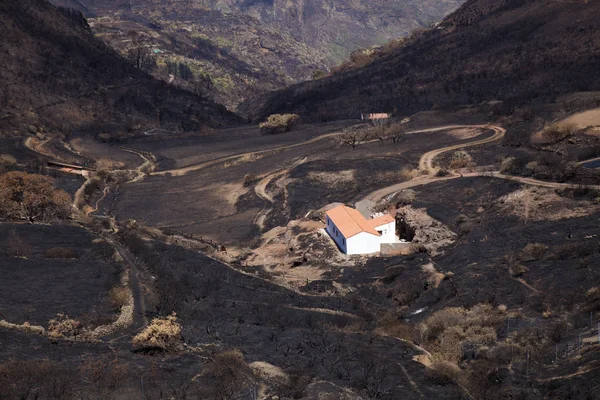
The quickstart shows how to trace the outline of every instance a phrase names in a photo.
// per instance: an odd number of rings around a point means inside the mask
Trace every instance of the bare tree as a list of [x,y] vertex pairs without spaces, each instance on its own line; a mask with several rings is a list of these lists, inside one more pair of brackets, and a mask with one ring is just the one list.
[[404,139],[404,138],[406,134],[406,129],[404,124],[400,123],[397,123],[390,126],[386,129],[386,134],[388,138],[392,140],[393,143],[397,143]]
[[335,140],[338,145],[345,146],[349,146],[355,149],[359,145],[369,140],[371,136],[369,131],[366,127],[362,126],[357,128],[353,127],[344,130],[340,135],[336,136]]
[[42,399],[67,400],[75,398],[74,387],[77,380],[77,375],[75,371],[66,368],[61,365],[48,361],[41,360],[23,361],[12,360],[0,365],[0,398],[5,399]]
[[152,58],[151,45],[146,35],[140,33],[132,30],[127,35],[131,41],[131,45],[128,50],[126,57],[136,68],[150,73],[155,64]]
[[90,396],[95,399],[101,400],[114,398],[115,391],[116,392],[127,384],[129,377],[129,371],[127,365],[118,361],[117,359],[110,359],[107,357],[96,359],[88,358],[80,369],[80,376],[82,381],[90,385],[92,389]]

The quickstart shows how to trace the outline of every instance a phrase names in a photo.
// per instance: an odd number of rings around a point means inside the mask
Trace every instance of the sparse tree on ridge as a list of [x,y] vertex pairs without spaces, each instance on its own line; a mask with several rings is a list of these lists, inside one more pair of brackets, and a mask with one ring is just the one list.
[[143,71],[150,72],[154,65],[154,61],[152,58],[150,44],[146,36],[136,31],[130,31],[127,36],[131,39],[131,45],[128,50],[126,58],[138,69]]

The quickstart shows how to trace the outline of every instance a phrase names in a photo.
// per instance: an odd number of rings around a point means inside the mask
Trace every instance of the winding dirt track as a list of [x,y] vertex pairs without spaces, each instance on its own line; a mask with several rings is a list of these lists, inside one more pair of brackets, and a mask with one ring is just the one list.
[[[513,181],[528,185],[542,187],[558,189],[572,189],[581,186],[566,183],[548,182],[531,178],[507,175],[503,174],[499,171],[494,171],[490,172],[478,172],[462,174],[458,174],[442,177],[436,177],[428,175],[403,182],[379,189],[370,193],[362,200],[357,203],[357,208],[363,208],[368,210],[370,206],[376,203],[386,196],[397,192],[401,190],[459,178],[488,177]],[[490,143],[502,139],[506,131],[505,129],[497,126],[487,125],[481,125],[477,126],[455,126],[452,128],[468,127],[472,128],[493,129],[494,135],[485,139],[481,139],[466,143],[449,146],[431,151],[422,155],[419,162],[419,169],[430,174],[434,171],[433,162],[436,157],[447,152],[469,147]],[[586,188],[600,190],[600,185],[586,185]],[[449,127],[444,127],[441,129],[449,129]]]
[[[494,131],[494,134],[488,138],[476,140],[471,142],[454,145],[434,150],[424,154],[419,161],[419,170],[426,171],[430,173],[434,170],[433,165],[433,160],[438,156],[444,153],[451,151],[469,147],[481,145],[498,141],[504,137],[506,130],[503,128],[497,126],[485,125],[467,125],[465,126],[454,126],[451,128],[469,128],[490,129]],[[444,129],[449,129],[449,127],[444,127]],[[431,132],[435,130],[430,130]]]
[[[269,183],[278,178],[288,173],[292,169],[299,165],[303,164],[308,159],[305,156],[304,158],[294,162],[293,164],[288,167],[284,169],[273,172],[264,176],[254,188],[256,195],[262,199],[268,201],[272,206],[275,202],[273,197],[266,189]],[[257,214],[253,223],[257,225],[262,230],[264,227],[264,221],[266,217],[271,211],[272,207],[264,208]]]
[[[284,150],[288,150],[311,144],[341,135],[344,132],[338,131],[332,133],[324,134],[302,142],[292,144],[277,146],[270,148],[251,152],[239,153],[228,156],[221,157],[185,167],[163,171],[160,171],[151,173],[152,176],[161,176],[165,175],[178,176],[182,176],[189,172],[200,170],[222,162],[234,160],[240,157],[258,155],[270,152]],[[440,127],[417,130],[406,132],[408,134],[428,133],[461,128],[486,128],[503,130],[502,128],[496,127],[489,127],[485,125],[450,125]],[[473,145],[488,143],[489,138],[482,140],[482,143],[474,143]],[[365,144],[379,141],[375,139],[371,141],[360,144]]]
[[240,153],[211,160],[181,168],[164,171],[153,172],[151,175],[161,175],[182,176],[189,172],[199,170],[216,164],[222,162],[233,160],[245,156],[250,156],[262,154],[285,149],[288,150],[318,142],[341,134],[341,132],[335,132],[327,134],[321,135],[303,142],[286,145],[278,146],[266,149],[250,152]]

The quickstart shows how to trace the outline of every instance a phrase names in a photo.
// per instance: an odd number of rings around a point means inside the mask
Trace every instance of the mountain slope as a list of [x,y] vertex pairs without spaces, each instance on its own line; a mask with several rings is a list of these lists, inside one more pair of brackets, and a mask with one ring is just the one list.
[[167,85],[136,69],[92,34],[85,19],[76,11],[56,8],[44,0],[24,0],[16,2],[4,0],[0,2],[0,63],[0,127],[2,134],[21,134],[24,130],[53,132],[67,134],[73,131],[108,132],[160,127],[172,130],[194,130],[206,125],[217,125],[238,120],[222,107],[198,96]]
[[355,117],[365,111],[396,111],[402,114],[438,107],[477,103],[488,100],[510,100],[517,103],[524,103],[536,98],[549,97],[576,91],[600,89],[600,1],[486,0],[470,0],[435,28],[411,39],[398,51],[363,68],[324,79],[295,86],[275,94],[268,99],[259,115],[283,111],[297,112],[311,118],[336,118]]
[[459,6],[464,0],[373,0],[266,0],[258,1],[236,0],[202,0],[186,1],[164,0],[52,0],[55,4],[74,7],[90,17],[90,24],[96,34],[124,55],[132,50],[132,42],[128,34],[132,31],[141,32],[145,39],[145,46],[152,49],[154,64],[147,69],[154,75],[168,81],[174,78],[174,84],[209,95],[216,101],[234,111],[238,104],[258,93],[275,90],[322,75],[358,48],[382,44],[391,39],[407,35],[412,30],[439,20]]

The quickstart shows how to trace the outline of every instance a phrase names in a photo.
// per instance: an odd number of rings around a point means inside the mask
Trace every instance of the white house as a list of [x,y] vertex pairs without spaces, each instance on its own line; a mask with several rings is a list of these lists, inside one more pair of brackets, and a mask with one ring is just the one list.
[[392,115],[389,113],[364,113],[362,114],[361,115],[361,121],[373,121],[390,119]]
[[371,219],[367,219],[355,209],[342,205],[332,209],[326,213],[326,231],[333,239],[341,250],[343,252],[350,255],[361,254],[367,254],[380,252],[382,243],[395,243],[396,239],[395,218],[390,215],[380,215]]

